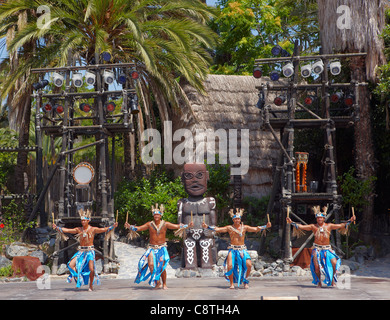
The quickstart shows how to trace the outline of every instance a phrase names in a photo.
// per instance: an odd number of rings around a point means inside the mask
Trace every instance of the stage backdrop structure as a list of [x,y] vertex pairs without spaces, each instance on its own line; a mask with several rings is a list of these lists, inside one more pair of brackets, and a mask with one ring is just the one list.
[[[42,181],[42,148],[43,135],[53,137],[62,137],[62,145],[61,150],[47,180],[42,182],[38,198],[30,215],[28,221],[32,221],[39,214],[41,223],[47,221],[51,213],[46,212],[43,200],[50,184],[54,183],[58,185],[59,190],[58,212],[55,212],[55,223],[60,226],[68,228],[80,226],[79,209],[92,209],[91,225],[104,227],[114,223],[114,188],[113,184],[115,153],[115,135],[133,131],[132,121],[135,115],[139,112],[137,95],[135,90],[138,74],[133,63],[112,64],[108,53],[95,56],[95,65],[70,65],[65,67],[32,69],[32,73],[38,73],[41,79],[35,86],[34,97],[36,109],[37,181]],[[104,259],[103,272],[109,272],[110,262],[115,260],[113,239],[105,241],[104,235],[96,238],[95,248],[97,253]],[[74,238],[70,236],[68,241],[56,240],[52,272],[56,273],[59,264],[67,262],[70,257],[67,250],[77,245]],[[75,163],[73,155],[81,149],[96,147],[96,168],[87,162]],[[75,148],[74,144],[76,139],[83,136],[94,137],[95,141],[86,145]],[[49,81],[53,83],[54,93],[49,93],[43,90]],[[109,162],[108,146],[109,138],[112,138],[112,160]],[[122,86],[122,90],[111,90],[112,85],[115,81]],[[92,179],[97,179],[95,188],[90,187]],[[121,106],[115,106],[119,98],[123,98]],[[86,83],[90,90],[83,90],[83,83]],[[80,116],[75,113],[76,108],[81,109]],[[59,179],[52,179],[59,170]],[[119,108],[121,112],[113,114],[113,111]],[[107,177],[109,171],[112,177]]]
[[[259,99],[257,105],[261,112],[261,125],[265,131],[271,132],[280,149],[274,171],[273,184],[267,211],[271,214],[279,212],[279,230],[282,235],[281,256],[288,261],[293,261],[312,239],[313,234],[302,244],[293,256],[291,248],[291,226],[285,223],[287,214],[304,224],[308,224],[296,214],[302,206],[308,212],[311,205],[325,204],[329,205],[326,221],[333,215],[336,223],[340,222],[339,212],[341,208],[342,197],[338,193],[335,148],[336,129],[349,127],[359,120],[359,87],[368,85],[352,79],[349,83],[336,83],[337,77],[341,72],[342,64],[345,59],[356,56],[366,57],[366,53],[336,54],[305,56],[299,56],[298,43],[295,43],[294,55],[282,54],[276,46],[274,51],[276,58],[259,59],[255,60],[254,77],[261,77],[263,64],[271,64],[279,67],[279,77],[272,76],[274,81],[268,81],[257,87],[259,94]],[[294,153],[294,132],[298,130],[315,128],[322,130],[324,134],[324,141],[323,158],[321,162],[321,170],[322,176],[306,185],[307,164],[310,160],[310,156],[304,149]],[[342,255],[340,236],[337,232],[335,247]],[[311,84],[307,83],[307,77],[314,76],[315,81]],[[283,83],[276,82],[280,78],[288,81]]]

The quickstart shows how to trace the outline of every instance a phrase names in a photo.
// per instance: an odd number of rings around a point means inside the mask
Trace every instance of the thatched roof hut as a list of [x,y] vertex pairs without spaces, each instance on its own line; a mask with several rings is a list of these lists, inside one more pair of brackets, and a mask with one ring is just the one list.
[[[228,137],[230,130],[237,129],[238,136],[237,141],[238,153],[243,149],[244,139],[249,141],[249,168],[242,176],[242,197],[248,196],[263,197],[270,193],[272,182],[272,166],[277,156],[279,150],[276,142],[269,132],[260,130],[260,112],[256,105],[259,100],[257,87],[269,78],[256,79],[252,76],[209,75],[205,85],[206,95],[202,95],[189,85],[182,86],[189,101],[190,109],[183,107],[181,115],[172,115],[172,123],[173,131],[184,128],[189,129],[194,137],[193,148],[199,139],[197,133],[207,129],[216,132],[219,128],[226,132]],[[182,166],[174,163],[173,168],[178,175],[182,171]],[[244,135],[245,128],[250,130],[248,140]],[[219,145],[216,142],[216,152],[221,156],[222,150],[218,149]],[[228,145],[229,149],[236,142],[229,140]],[[231,157],[227,151],[227,161],[231,164]],[[173,142],[173,149],[182,142]]]

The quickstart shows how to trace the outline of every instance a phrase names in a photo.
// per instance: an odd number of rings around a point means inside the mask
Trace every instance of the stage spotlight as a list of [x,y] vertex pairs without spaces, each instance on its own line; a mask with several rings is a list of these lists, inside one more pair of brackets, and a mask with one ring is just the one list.
[[56,104],[54,108],[55,111],[60,114],[64,112],[64,109],[62,105],[60,104]]
[[316,98],[315,96],[310,95],[306,97],[304,101],[305,105],[310,106],[315,102]]
[[42,111],[49,112],[53,110],[53,107],[51,103],[49,102],[47,102],[47,103],[43,105],[42,109],[44,110]]
[[276,71],[272,71],[270,74],[270,79],[273,81],[278,81],[280,77],[280,73],[279,72],[275,70]]
[[318,75],[322,73],[324,69],[324,64],[322,60],[319,60],[313,64],[312,67],[313,72]]
[[257,108],[259,109],[263,109],[265,105],[264,95],[263,92],[259,92],[259,99],[256,105]]
[[118,83],[122,84],[122,85],[126,84],[126,75],[125,73],[121,73],[120,75],[119,73],[118,79]]
[[139,78],[139,74],[138,71],[134,70],[132,70],[131,73],[131,78],[135,80],[136,80]]
[[60,74],[56,72],[53,72],[53,77],[52,75],[54,85],[58,87],[61,87],[63,85],[64,81],[64,76],[63,76]]
[[85,74],[85,80],[88,85],[94,85],[96,80],[96,75],[94,73],[87,71]]
[[115,78],[114,76],[114,72],[113,72],[109,70],[104,70],[103,75],[104,82],[109,85],[113,83]]
[[286,77],[291,77],[294,73],[294,68],[292,63],[289,63],[285,65],[282,69],[283,75]]
[[49,81],[45,79],[43,80],[42,80],[38,82],[33,84],[33,89],[36,90],[44,88],[47,84],[48,86]]
[[138,104],[138,99],[137,95],[134,94],[131,98],[130,101],[130,110],[131,114],[137,114],[139,113]]
[[310,76],[312,72],[312,65],[310,64],[308,64],[304,66],[301,69],[301,73],[302,77],[306,78]]
[[253,76],[256,78],[261,78],[262,76],[262,71],[260,67],[255,67],[253,70]]
[[282,49],[281,52],[281,56],[284,57],[290,57],[291,55],[289,52],[284,49]]
[[73,73],[72,76],[72,82],[75,87],[80,88],[83,84],[83,77],[81,73]]
[[344,94],[343,92],[339,91],[340,92],[333,93],[330,98],[331,102],[333,103],[337,103],[343,98]]
[[277,97],[274,100],[274,104],[278,106],[281,106],[286,100],[286,96],[282,95]]
[[344,104],[348,107],[352,107],[354,103],[354,96],[352,94],[348,94],[345,98],[344,100]]
[[111,60],[111,54],[108,52],[103,52],[101,55],[102,59],[107,62]]
[[81,111],[88,113],[92,108],[91,107],[88,103],[81,103],[79,107]]
[[330,71],[332,75],[339,75],[341,72],[341,65],[340,61],[334,61],[330,63]]
[[282,52],[283,48],[281,46],[277,45],[275,46],[271,49],[271,51],[272,55],[277,56],[279,56]]
[[116,104],[112,101],[107,103],[106,104],[106,110],[109,112],[113,112],[115,110],[116,106]]

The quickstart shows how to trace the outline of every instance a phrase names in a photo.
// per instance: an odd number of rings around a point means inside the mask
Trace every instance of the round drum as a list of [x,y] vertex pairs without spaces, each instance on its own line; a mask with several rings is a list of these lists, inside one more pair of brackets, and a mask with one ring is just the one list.
[[73,177],[75,181],[79,184],[85,185],[90,183],[94,177],[94,169],[91,164],[90,164],[86,162],[81,162],[74,168],[73,173]]

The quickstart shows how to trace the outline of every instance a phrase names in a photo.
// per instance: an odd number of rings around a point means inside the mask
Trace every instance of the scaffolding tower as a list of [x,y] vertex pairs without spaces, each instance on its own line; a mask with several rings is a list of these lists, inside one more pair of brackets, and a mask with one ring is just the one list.
[[[31,73],[38,73],[42,81],[47,73],[58,75],[63,84],[58,87],[59,92],[53,93],[46,93],[40,88],[34,91],[33,97],[35,101],[36,111],[37,179],[42,181],[42,139],[44,134],[53,137],[62,137],[62,143],[61,150],[48,176],[47,181],[42,182],[42,188],[28,221],[34,220],[39,212],[40,221],[47,222],[49,214],[44,206],[44,198],[50,184],[54,182],[55,173],[59,170],[59,181],[55,181],[60,191],[58,203],[58,210],[55,214],[55,223],[61,227],[72,228],[80,226],[80,219],[78,209],[92,209],[91,225],[105,227],[115,222],[114,211],[114,181],[115,139],[116,135],[133,131],[132,121],[134,116],[139,112],[138,101],[135,88],[138,74],[134,63],[99,63],[100,56],[96,54],[95,59],[97,63],[92,65],[72,65],[64,67],[32,69]],[[94,243],[97,256],[104,259],[103,272],[110,272],[110,262],[115,260],[115,256],[113,238],[109,241],[104,241],[104,235],[97,235]],[[60,263],[69,260],[68,250],[77,244],[76,240],[71,237],[67,241],[56,239],[52,273],[56,273]],[[77,151],[96,146],[96,169],[87,163],[75,164],[72,157]],[[93,75],[91,83],[93,87],[92,91],[83,90],[76,83],[77,78],[83,77],[82,73]],[[76,116],[75,109],[76,105],[88,99],[93,99],[94,103],[88,106],[90,112],[80,116]],[[113,114],[108,108],[109,99],[115,100],[122,98],[121,113]],[[75,176],[75,169],[82,166],[90,176],[86,181],[80,183]],[[86,145],[74,148],[75,139],[82,136],[94,137],[95,141]],[[121,76],[122,90],[110,90],[109,83],[117,80]],[[61,110],[44,110],[46,103],[61,105]],[[109,161],[108,139],[112,138],[112,162]],[[91,188],[90,183],[91,179],[96,179],[96,188]],[[107,70],[111,79],[107,78]],[[107,172],[112,172],[109,178]],[[84,123],[89,120],[89,124]]]
[[[348,58],[359,57],[365,57],[367,53],[335,54],[301,56],[296,42],[293,55],[285,54],[281,57],[262,59],[255,60],[255,69],[260,70],[264,64],[280,64],[291,68],[290,74],[283,74],[289,78],[282,85],[274,81],[270,81],[257,87],[259,91],[259,101],[257,106],[261,111],[261,126],[272,134],[281,149],[274,168],[273,183],[267,210],[270,214],[279,209],[279,233],[281,237],[281,255],[285,261],[292,262],[312,239],[315,234],[311,234],[293,255],[291,245],[291,226],[285,222],[288,213],[296,220],[303,224],[308,224],[296,213],[298,206],[310,206],[327,204],[329,207],[325,221],[327,221],[333,216],[336,223],[340,222],[340,211],[343,198],[338,193],[336,155],[335,145],[336,129],[349,127],[359,120],[359,87],[368,85],[352,79],[349,83],[336,83],[330,76],[328,66],[331,62],[343,61]],[[299,170],[306,170],[306,165],[301,169],[300,164],[307,162],[307,154],[301,150],[294,152],[294,134],[296,130],[309,129],[318,128],[324,132],[324,154],[321,166],[322,180],[309,186],[305,180],[305,172],[303,177],[299,175]],[[319,62],[320,68],[316,81],[310,84],[303,81],[303,69],[300,65],[309,65],[311,61]],[[342,92],[350,94],[349,107],[334,108],[331,104],[331,99],[341,98],[341,94],[334,97],[334,93]],[[340,236],[337,232],[336,241],[332,240],[334,246],[342,255]],[[279,100],[270,101],[270,92],[280,92]],[[302,101],[302,95],[309,99],[317,98],[318,104],[315,108],[312,100]],[[276,134],[279,129],[280,135]]]

